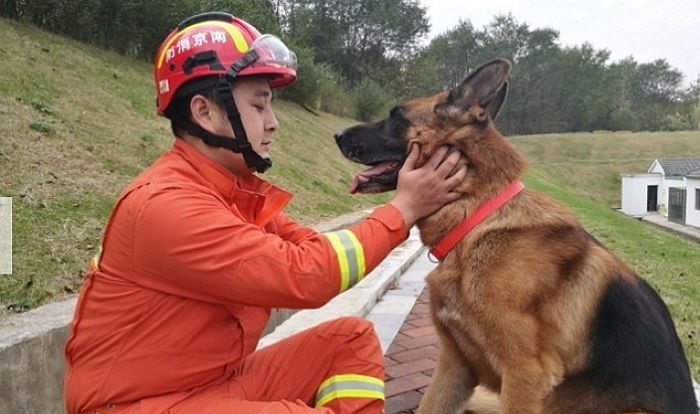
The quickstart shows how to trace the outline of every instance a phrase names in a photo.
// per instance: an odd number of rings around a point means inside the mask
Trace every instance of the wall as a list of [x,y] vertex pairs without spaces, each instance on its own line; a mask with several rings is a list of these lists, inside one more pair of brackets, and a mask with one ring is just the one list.
[[649,168],[648,171],[649,174],[657,174],[663,177],[659,186],[657,195],[658,207],[659,205],[658,213],[663,216],[667,217],[668,213],[668,193],[669,181],[671,181],[670,186],[677,186],[677,182],[669,180],[665,178],[665,173],[663,168],[656,159]]
[[695,209],[696,203],[696,189],[700,189],[700,178],[687,178],[686,185],[687,192],[686,203],[686,224],[689,225],[700,228],[700,210]]
[[67,301],[50,304],[26,313],[0,319],[0,413],[62,413],[62,384],[64,372],[63,346],[67,337],[69,324],[75,304],[75,299]]
[[633,174],[629,175],[625,174],[622,177],[622,198],[621,211],[626,214],[636,216],[649,214],[647,211],[647,186],[652,185],[659,185],[658,204],[667,204],[661,196],[661,176],[658,174]]
[[664,172],[663,168],[661,166],[658,161],[659,160],[655,160],[649,168],[647,172],[650,173],[663,174]]

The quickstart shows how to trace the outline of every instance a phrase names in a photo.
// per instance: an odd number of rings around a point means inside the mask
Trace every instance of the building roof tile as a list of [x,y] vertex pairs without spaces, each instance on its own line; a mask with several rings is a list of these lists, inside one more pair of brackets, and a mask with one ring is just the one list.
[[678,175],[683,176],[700,171],[700,158],[659,158],[658,161],[666,175]]

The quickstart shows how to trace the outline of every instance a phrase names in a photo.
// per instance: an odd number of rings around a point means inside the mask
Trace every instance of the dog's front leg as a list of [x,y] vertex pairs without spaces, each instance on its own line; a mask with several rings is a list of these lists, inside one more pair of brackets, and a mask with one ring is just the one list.
[[509,363],[508,368],[503,370],[500,400],[500,414],[541,414],[544,408],[545,402],[552,390],[551,378],[549,378],[537,359],[532,359]]
[[462,404],[471,396],[476,385],[473,375],[468,365],[457,349],[453,341],[440,334],[441,340],[440,352],[434,374],[426,392],[421,401],[416,414],[454,414]]

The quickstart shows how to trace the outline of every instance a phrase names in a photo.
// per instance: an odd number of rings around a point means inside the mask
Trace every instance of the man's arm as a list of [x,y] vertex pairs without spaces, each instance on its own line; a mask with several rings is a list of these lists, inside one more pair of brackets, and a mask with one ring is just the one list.
[[[450,190],[467,174],[464,168],[448,177],[460,158],[457,154],[445,156],[447,151],[440,149],[423,167],[415,168],[415,148],[401,171],[396,196],[392,202],[375,210],[369,217],[346,230],[324,234],[305,234],[295,243],[264,231],[234,214],[217,199],[194,190],[176,189],[163,189],[139,198],[131,227],[127,249],[134,253],[123,255],[133,261],[124,265],[132,267],[124,276],[145,287],[199,300],[220,303],[240,303],[265,307],[309,308],[319,306],[355,284],[382,261],[389,252],[407,237],[407,228],[417,219],[432,212],[456,196]],[[107,239],[105,249],[111,249]]]
[[280,213],[273,219],[274,227],[274,232],[283,239],[295,244],[299,243],[308,238],[312,237],[317,234],[316,230],[310,227],[299,224],[292,220],[285,213]]
[[[294,244],[274,234],[268,233],[236,216],[215,198],[192,190],[169,189],[150,194],[134,218],[133,229],[133,270],[126,274],[132,281],[149,288],[198,300],[220,303],[242,303],[256,306],[302,308],[317,307],[356,283],[371,270],[395,247],[405,239],[407,232],[401,216],[393,206],[384,206],[350,229],[325,234],[315,233]],[[110,248],[108,239],[105,250]]]

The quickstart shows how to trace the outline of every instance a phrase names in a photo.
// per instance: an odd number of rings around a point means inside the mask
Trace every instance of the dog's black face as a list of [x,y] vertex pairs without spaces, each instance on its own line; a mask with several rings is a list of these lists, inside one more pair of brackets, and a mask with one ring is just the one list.
[[344,156],[352,161],[373,167],[356,175],[349,193],[377,193],[391,190],[396,188],[399,170],[405,160],[407,149],[407,143],[405,135],[410,126],[410,122],[403,114],[401,108],[396,107],[390,111],[389,117],[381,121],[371,124],[362,124],[340,132],[335,135],[336,142]]
[[510,63],[501,59],[496,59],[478,68],[453,90],[439,93],[433,96],[414,99],[394,108],[386,119],[375,123],[358,125],[336,134],[335,138],[343,155],[349,160],[372,167],[355,175],[350,193],[378,193],[393,190],[397,187],[398,173],[406,158],[410,143],[416,142],[421,148],[417,165],[421,165],[440,145],[460,146],[451,133],[472,124],[487,125],[489,120],[496,117],[507,95],[507,78],[510,72]]

